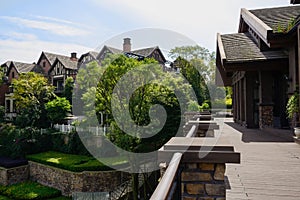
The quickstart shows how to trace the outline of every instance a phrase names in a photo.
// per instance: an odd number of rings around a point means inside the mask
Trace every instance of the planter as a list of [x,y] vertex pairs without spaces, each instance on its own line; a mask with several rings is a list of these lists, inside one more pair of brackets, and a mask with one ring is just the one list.
[[294,133],[297,138],[300,138],[300,127],[295,127],[294,129]]

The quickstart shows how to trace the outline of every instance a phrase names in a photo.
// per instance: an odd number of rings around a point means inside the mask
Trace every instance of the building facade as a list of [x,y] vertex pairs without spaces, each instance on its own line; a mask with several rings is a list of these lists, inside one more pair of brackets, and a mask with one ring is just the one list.
[[289,122],[286,113],[286,106],[289,96],[298,91],[299,79],[299,33],[300,6],[289,6],[285,7],[271,8],[253,10],[241,9],[239,28],[238,33],[231,34],[217,35],[217,40],[216,77],[218,85],[233,86],[233,113],[235,122],[250,128],[256,128],[273,127],[282,128],[289,127]]

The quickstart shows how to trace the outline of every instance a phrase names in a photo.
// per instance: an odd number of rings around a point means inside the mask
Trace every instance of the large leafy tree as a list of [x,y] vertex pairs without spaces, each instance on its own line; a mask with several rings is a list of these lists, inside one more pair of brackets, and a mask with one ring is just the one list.
[[44,127],[48,125],[47,115],[45,108],[45,104],[54,97],[54,87],[48,84],[48,80],[41,75],[33,72],[26,73],[20,74],[19,78],[13,80],[12,84],[14,92],[13,95],[15,102],[16,108],[18,112],[17,122],[19,122],[21,126],[29,126]]
[[174,59],[180,57],[185,60],[189,61],[192,66],[197,69],[200,74],[205,80],[207,82],[214,82],[215,78],[215,53],[213,52],[209,52],[209,50],[205,48],[198,45],[194,45],[196,46],[186,46],[176,47],[170,50],[169,56]]
[[178,57],[175,62],[175,65],[180,68],[180,71],[182,74],[187,80],[191,85],[197,97],[197,100],[200,105],[206,100],[209,99],[209,92],[204,78],[203,77],[193,64],[185,59],[180,57]]
[[[178,93],[182,92],[179,98],[189,98],[188,92],[191,88],[183,79],[173,74],[165,74],[155,60],[147,59],[141,61],[123,56],[119,56],[108,65],[96,89],[96,113],[106,113],[108,117],[105,123],[111,127],[108,137],[114,144],[127,151],[138,153],[152,151],[164,144],[168,139],[176,134],[180,124],[181,116],[179,101],[182,102],[185,100],[177,99],[173,90],[177,90],[182,89]],[[144,126],[151,126],[154,130],[156,127],[152,124],[159,124],[160,120],[149,115],[159,111],[149,109],[153,106],[158,104],[162,105],[165,109],[167,113],[167,119],[162,129],[156,134],[145,132],[137,127]],[[134,198],[137,199],[137,174],[133,174]],[[123,111],[129,108],[130,117]],[[154,77],[155,80],[149,82],[149,80]],[[130,160],[130,163],[135,163],[135,160]],[[117,113],[117,116],[113,116],[113,113]],[[147,70],[147,67],[151,68],[152,70]],[[141,66],[146,66],[146,68],[141,68]],[[122,121],[119,123],[115,120]]]

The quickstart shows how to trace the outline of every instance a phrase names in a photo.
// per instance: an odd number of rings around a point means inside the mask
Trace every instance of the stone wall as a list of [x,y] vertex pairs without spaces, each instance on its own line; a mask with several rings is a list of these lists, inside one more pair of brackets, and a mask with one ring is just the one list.
[[260,105],[259,108],[259,126],[261,129],[267,127],[273,127],[273,106],[271,105]]
[[9,185],[21,182],[28,180],[29,176],[29,166],[27,165],[23,165],[25,166],[21,166],[13,168],[5,169],[7,168],[0,168],[0,184],[3,185]]
[[81,172],[80,173],[72,172],[45,165],[29,161],[30,171],[30,179],[32,180],[48,186],[53,187],[62,191],[63,195],[71,196],[73,192],[108,192],[112,190],[121,184],[122,178],[130,176],[126,173],[117,171]]
[[225,168],[225,164],[216,164],[196,163],[182,164],[181,181],[181,188],[182,200],[195,200],[199,199],[212,200],[224,200],[226,195],[226,191],[224,179]]

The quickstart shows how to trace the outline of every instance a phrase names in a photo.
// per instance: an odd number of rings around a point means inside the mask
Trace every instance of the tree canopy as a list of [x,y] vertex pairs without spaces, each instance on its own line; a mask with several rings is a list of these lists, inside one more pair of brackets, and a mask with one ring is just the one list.
[[21,124],[21,126],[36,126],[38,127],[46,125],[47,121],[45,109],[45,104],[54,97],[54,87],[48,84],[48,80],[41,75],[33,72],[28,72],[20,75],[18,79],[14,79],[12,83],[14,94],[13,92],[13,97],[15,101],[16,108],[18,112],[18,120]]

